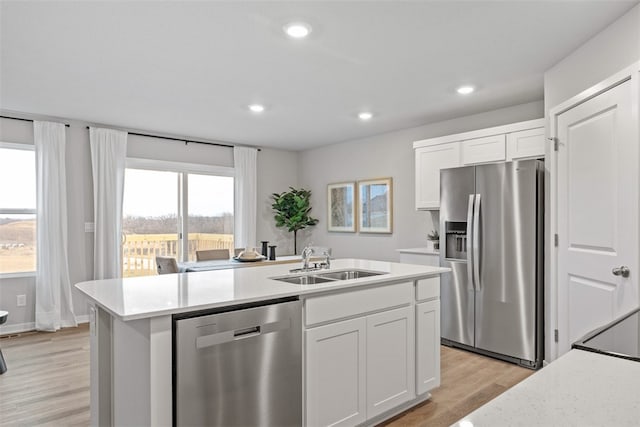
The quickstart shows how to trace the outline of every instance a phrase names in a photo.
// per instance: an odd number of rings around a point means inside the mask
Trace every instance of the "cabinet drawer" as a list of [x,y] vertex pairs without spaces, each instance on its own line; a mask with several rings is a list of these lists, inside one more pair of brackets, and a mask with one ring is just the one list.
[[416,290],[416,300],[420,301],[430,299],[439,298],[440,294],[440,276],[419,280],[417,281]]
[[463,165],[489,162],[502,161],[506,160],[506,136],[503,134],[480,138],[463,141],[461,150],[462,161]]
[[411,303],[413,299],[413,281],[396,284],[317,297],[308,298],[305,302],[305,322],[307,326],[324,322],[362,314]]

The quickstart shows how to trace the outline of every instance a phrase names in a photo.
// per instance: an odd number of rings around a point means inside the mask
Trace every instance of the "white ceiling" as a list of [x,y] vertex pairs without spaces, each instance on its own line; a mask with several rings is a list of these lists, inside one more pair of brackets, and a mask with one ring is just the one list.
[[[540,99],[543,95],[543,72],[549,68],[631,8],[639,1],[511,1],[325,1],[253,2],[231,1],[129,1],[117,2],[3,1],[1,5],[0,109],[76,119],[133,129],[261,146],[300,150]],[[281,27],[291,20],[305,20],[314,28],[310,37],[303,41],[287,39]],[[477,86],[477,92],[465,98],[454,92],[456,87],[466,82]],[[268,109],[260,116],[247,112],[247,104],[264,103]],[[355,116],[362,109],[374,111],[375,118],[361,123]]]

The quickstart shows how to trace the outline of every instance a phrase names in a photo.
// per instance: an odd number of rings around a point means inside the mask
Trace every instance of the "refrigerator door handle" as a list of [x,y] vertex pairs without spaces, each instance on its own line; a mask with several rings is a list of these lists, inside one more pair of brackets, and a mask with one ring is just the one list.
[[473,248],[472,244],[473,240],[472,236],[473,232],[473,212],[475,197],[473,194],[469,194],[468,204],[467,221],[467,237],[466,242],[467,264],[467,269],[469,288],[470,291],[475,291],[475,287],[473,271],[473,258],[472,254],[473,252]]
[[475,198],[473,214],[473,236],[472,240],[473,252],[473,277],[476,290],[481,291],[480,270],[480,240],[480,227],[479,222],[480,214],[481,198],[481,194],[476,194]]

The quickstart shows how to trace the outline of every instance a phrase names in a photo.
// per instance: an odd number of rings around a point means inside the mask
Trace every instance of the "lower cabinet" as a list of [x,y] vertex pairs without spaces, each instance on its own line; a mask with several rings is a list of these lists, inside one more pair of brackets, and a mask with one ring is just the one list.
[[366,381],[366,342],[365,338],[367,325],[366,318],[357,318],[311,329],[306,331],[306,391],[307,409],[306,414],[307,426],[350,426],[366,421],[366,397],[365,393]]
[[412,307],[405,307],[372,315],[367,317],[366,353],[367,359],[366,393],[367,397],[367,417],[371,418],[414,398],[415,397],[414,350],[414,325],[412,311]]
[[306,331],[307,411],[307,426],[349,426],[359,424],[415,397],[415,363],[413,307],[408,306],[355,319],[343,321],[311,329]]
[[412,282],[398,283],[359,290],[310,297],[305,302],[305,384],[306,426],[352,426],[368,422],[378,416],[416,399],[416,394],[423,395],[440,383],[439,322],[439,277],[433,276]]
[[440,302],[438,299],[416,304],[416,327],[417,331],[416,348],[416,364],[417,394],[423,394],[440,385]]

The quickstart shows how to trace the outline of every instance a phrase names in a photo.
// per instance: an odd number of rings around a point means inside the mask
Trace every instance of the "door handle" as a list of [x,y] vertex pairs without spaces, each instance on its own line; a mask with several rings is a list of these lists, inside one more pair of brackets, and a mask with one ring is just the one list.
[[612,269],[612,274],[616,276],[621,276],[624,278],[628,278],[630,275],[630,269],[626,266],[620,266],[622,267],[617,267]]
[[284,320],[276,321],[241,329],[229,330],[204,336],[197,337],[195,343],[197,349],[203,349],[209,347],[243,339],[262,336],[271,333],[289,329],[291,326],[291,319],[286,319]]
[[466,237],[467,235],[466,244],[467,266],[467,271],[468,283],[472,286],[468,286],[468,290],[475,291],[475,286],[473,278],[473,251],[472,244],[473,240],[472,236],[473,230],[473,210],[475,195],[469,193],[468,204],[467,220],[467,224]]
[[475,286],[478,291],[481,289],[480,270],[480,225],[479,220],[480,214],[481,194],[476,194],[474,203],[473,222],[473,270],[474,280]]

